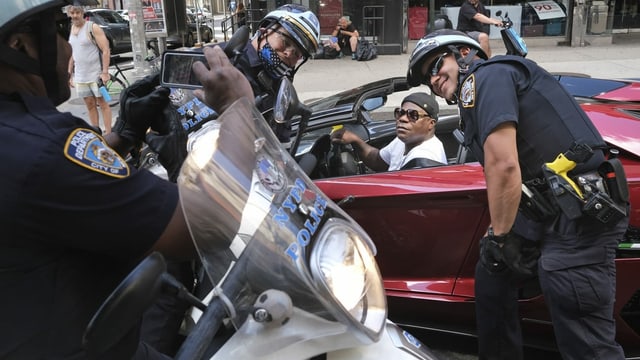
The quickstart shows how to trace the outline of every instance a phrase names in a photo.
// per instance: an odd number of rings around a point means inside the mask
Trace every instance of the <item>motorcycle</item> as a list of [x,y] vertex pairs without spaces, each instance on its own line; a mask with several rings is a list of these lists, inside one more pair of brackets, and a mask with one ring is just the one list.
[[[207,122],[189,136],[189,152],[178,178],[181,205],[202,265],[214,287],[209,299],[203,302],[165,272],[166,266],[161,255],[155,252],[137,266],[97,311],[86,330],[83,342],[89,353],[99,353],[114,344],[135,325],[143,312],[163,290],[187,300],[202,312],[176,355],[176,359],[309,359],[321,356],[326,359],[437,359],[423,343],[387,319],[386,298],[381,275],[375,261],[375,245],[361,227],[344,211],[321,192],[278,141],[262,116],[248,100],[242,99],[235,103],[217,119]],[[285,117],[299,111],[296,93],[289,81],[282,81],[275,112]]]
[[503,42],[507,50],[507,55],[515,55],[524,57],[528,54],[528,50],[526,44],[522,38],[516,32],[512,27],[513,23],[509,17],[506,11],[504,17],[502,16],[502,12],[503,11],[499,10],[496,12],[496,16],[500,17],[502,22],[502,28],[500,32]]

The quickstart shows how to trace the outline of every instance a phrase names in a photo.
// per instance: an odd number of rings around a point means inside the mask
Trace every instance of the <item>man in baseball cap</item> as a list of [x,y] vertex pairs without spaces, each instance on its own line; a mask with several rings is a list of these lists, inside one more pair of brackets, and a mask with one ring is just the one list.
[[438,118],[439,106],[433,95],[422,92],[417,92],[409,95],[403,99],[400,107],[394,109],[394,117],[396,121],[396,138],[383,148],[378,149],[368,144],[357,135],[346,129],[335,130],[331,135],[332,142],[343,144],[353,144],[360,158],[366,166],[376,171],[386,171],[443,165],[447,163],[447,160],[442,142],[435,135],[435,126]]

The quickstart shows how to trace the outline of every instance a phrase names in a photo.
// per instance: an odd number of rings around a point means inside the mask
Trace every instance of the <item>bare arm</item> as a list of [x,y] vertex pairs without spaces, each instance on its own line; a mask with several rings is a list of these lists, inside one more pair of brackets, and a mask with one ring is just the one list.
[[473,19],[481,23],[487,24],[491,25],[502,26],[502,21],[488,17],[480,13],[476,13],[473,17]]
[[340,33],[341,28],[338,24],[338,26],[336,26],[332,33],[333,38],[334,37],[337,37]]
[[69,80],[69,85],[72,87],[74,87],[74,82],[73,80],[75,65],[73,58],[73,56],[71,56],[69,60],[68,68]]
[[101,79],[105,82],[110,79],[109,71],[110,61],[110,51],[109,42],[102,28],[95,23],[92,24],[93,28],[93,33],[95,37],[96,43],[100,50],[102,54],[102,60]]
[[514,123],[506,123],[497,127],[487,138],[483,146],[484,150],[484,168],[491,221],[492,226],[496,235],[503,235],[510,231],[516,216],[521,196],[521,174],[518,159],[518,155],[516,143],[516,129]]

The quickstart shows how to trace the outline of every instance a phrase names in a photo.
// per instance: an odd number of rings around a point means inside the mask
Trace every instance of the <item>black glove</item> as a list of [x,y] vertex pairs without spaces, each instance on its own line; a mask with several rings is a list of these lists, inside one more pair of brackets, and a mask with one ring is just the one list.
[[170,90],[166,88],[156,88],[159,84],[159,75],[150,75],[134,83],[134,84],[122,91],[120,98],[120,109],[118,118],[112,130],[125,140],[133,144],[143,141],[148,128],[155,119],[161,117],[163,110],[169,102],[169,96]]
[[537,262],[540,255],[537,242],[528,240],[511,231],[505,235],[496,236],[491,233],[480,241],[480,260],[487,270],[493,273],[501,272],[507,267],[517,275],[528,276],[532,276],[536,274],[537,270]]
[[170,106],[166,106],[163,111],[163,115],[155,119],[152,125],[153,132],[149,132],[146,137],[145,141],[153,151],[157,153],[159,161],[167,171],[169,181],[176,182],[178,176],[182,165],[187,155],[186,145],[187,141],[187,134],[182,125],[180,118],[175,109]]

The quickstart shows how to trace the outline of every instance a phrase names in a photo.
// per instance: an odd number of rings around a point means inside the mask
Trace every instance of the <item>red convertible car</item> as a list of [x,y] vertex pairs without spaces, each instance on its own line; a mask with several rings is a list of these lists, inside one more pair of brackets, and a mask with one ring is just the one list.
[[[363,166],[350,147],[331,145],[328,134],[335,125],[345,126],[376,147],[383,147],[396,135],[392,111],[410,91],[424,91],[424,89],[409,89],[404,78],[390,78],[310,103],[312,114],[308,127],[303,131],[297,155],[312,154],[318,160],[310,175],[326,194],[341,205],[371,236],[377,247],[377,259],[385,282],[391,319],[403,326],[473,336],[475,331],[474,304],[474,269],[478,256],[478,242],[488,227],[489,215],[484,178],[481,167],[459,144],[457,111],[442,111],[437,126],[437,136],[443,141],[450,163],[444,166],[375,173]],[[615,308],[618,340],[629,358],[640,354],[640,82],[607,80],[571,75],[557,75],[558,79],[574,95],[611,147],[618,150],[628,178],[631,201],[630,225],[620,244],[617,257],[617,298]],[[520,311],[524,338],[526,345],[548,349],[555,348],[552,325],[539,287],[535,279],[523,285],[520,294]]]

